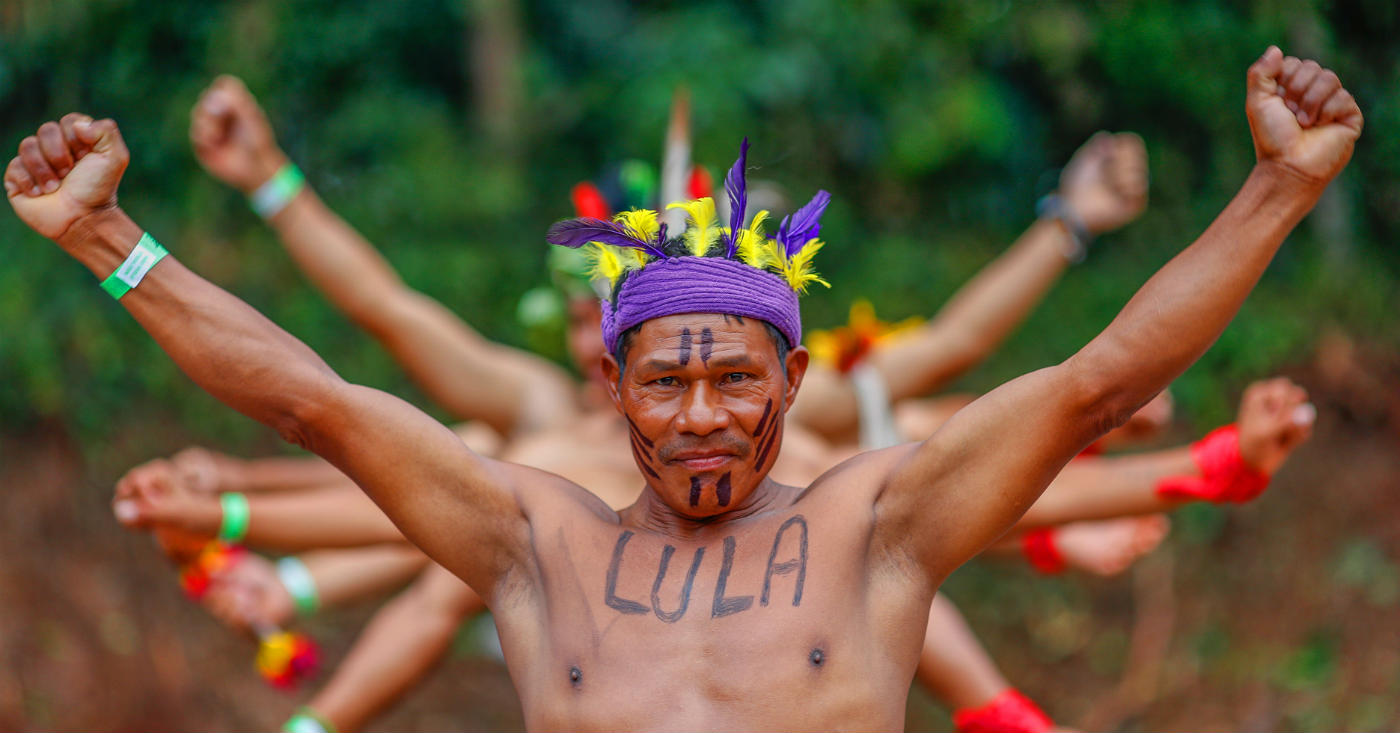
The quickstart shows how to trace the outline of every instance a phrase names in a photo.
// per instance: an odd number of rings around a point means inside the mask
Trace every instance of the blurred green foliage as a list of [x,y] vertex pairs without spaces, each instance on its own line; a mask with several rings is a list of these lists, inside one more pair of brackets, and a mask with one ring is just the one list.
[[[0,142],[11,148],[41,122],[75,109],[118,119],[134,156],[121,193],[134,217],[201,273],[243,297],[308,343],[351,379],[413,395],[393,363],[311,291],[243,201],[200,171],[187,148],[188,109],[216,73],[241,75],[268,110],[284,146],[331,205],[376,243],[411,284],[440,299],[496,340],[526,344],[514,316],[519,295],[544,281],[542,231],[567,212],[567,187],[624,157],[657,158],[672,87],[688,84],[695,103],[696,159],[720,172],[748,134],[757,175],[779,181],[800,201],[820,186],[834,193],[820,269],[837,287],[807,299],[811,326],[841,322],[852,299],[865,295],[888,318],[931,312],[1030,222],[1034,200],[1053,186],[1056,168],[1096,129],[1133,130],[1147,138],[1152,164],[1152,203],[1143,219],[1101,242],[994,361],[964,386],[978,389],[1067,356],[1100,329],[1150,273],[1206,226],[1247,174],[1253,155],[1242,109],[1243,71],[1270,41],[1338,69],[1365,109],[1368,124],[1352,166],[1283,252],[1232,328],[1176,389],[1187,411],[1206,421],[1224,418],[1241,384],[1305,355],[1322,327],[1335,324],[1368,338],[1395,339],[1400,203],[1400,99],[1392,87],[1400,66],[1400,12],[1390,0],[1289,0],[1078,3],[781,0],[693,3],[421,1],[332,0],[146,3],[129,0],[25,0],[0,6]],[[6,430],[57,418],[91,444],[132,412],[173,414],[215,445],[245,442],[255,428],[197,392],[81,268],[7,214],[0,217],[6,264],[0,271],[0,407]],[[493,93],[481,76],[499,28],[518,29],[518,57],[501,76],[513,103],[484,112]]]

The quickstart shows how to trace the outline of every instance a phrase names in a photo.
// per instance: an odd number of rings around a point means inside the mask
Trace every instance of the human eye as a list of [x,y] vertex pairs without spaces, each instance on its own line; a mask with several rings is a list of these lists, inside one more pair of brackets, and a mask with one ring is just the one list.
[[676,377],[672,376],[663,376],[651,381],[651,384],[659,386],[674,386],[679,383]]
[[749,375],[743,372],[729,372],[723,375],[722,380],[724,383],[733,384],[742,382],[749,378]]

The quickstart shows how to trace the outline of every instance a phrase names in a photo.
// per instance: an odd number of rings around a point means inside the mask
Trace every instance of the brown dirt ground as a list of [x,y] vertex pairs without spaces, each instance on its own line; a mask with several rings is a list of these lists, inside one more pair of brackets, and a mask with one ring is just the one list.
[[[1264,499],[1249,506],[1179,512],[1169,542],[1122,579],[1040,578],[1011,563],[982,563],[961,572],[947,586],[1011,678],[1063,723],[1099,729],[1196,730],[1400,729],[1400,420],[1400,360],[1328,351],[1313,362],[1286,373],[1310,389],[1320,413],[1316,436],[1291,460]],[[45,426],[0,442],[0,729],[112,730],[274,729],[304,695],[266,688],[252,669],[252,644],[227,632],[178,593],[173,573],[147,538],[121,531],[106,509],[111,483],[125,466],[147,457],[124,445],[105,446],[100,457],[84,456],[60,427]],[[374,727],[405,730],[518,729],[522,720],[502,664],[474,653],[467,634],[436,673]],[[374,607],[370,604],[320,615],[306,627],[321,643],[330,666],[342,656]],[[910,730],[950,729],[947,714],[917,688],[909,700]],[[173,452],[187,441],[154,421],[155,440]]]

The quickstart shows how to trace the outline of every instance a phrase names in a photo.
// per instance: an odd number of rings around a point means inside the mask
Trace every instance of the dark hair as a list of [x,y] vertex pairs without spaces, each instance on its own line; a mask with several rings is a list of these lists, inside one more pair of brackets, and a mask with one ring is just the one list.
[[[643,324],[638,324],[626,330],[620,335],[611,353],[619,367],[619,385],[626,365],[626,357],[631,345],[632,340]],[[766,321],[759,320],[769,335],[775,346],[779,362],[785,365],[786,359],[792,348],[787,339],[775,326]],[[726,318],[736,318],[742,323],[743,317],[735,315],[726,315]],[[784,367],[783,372],[786,381],[786,371]]]

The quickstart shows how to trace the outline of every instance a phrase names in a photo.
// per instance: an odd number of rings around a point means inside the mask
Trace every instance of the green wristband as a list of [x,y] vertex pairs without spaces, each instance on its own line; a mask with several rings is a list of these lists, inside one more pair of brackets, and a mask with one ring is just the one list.
[[326,719],[307,706],[302,706],[297,709],[293,715],[282,727],[283,733],[338,733],[337,729]]
[[313,614],[318,608],[319,602],[315,579],[303,561],[293,555],[279,559],[276,569],[279,579],[293,600],[298,612],[303,615]]
[[272,177],[249,196],[250,205],[260,217],[267,219],[279,213],[300,191],[304,185],[304,176],[295,164],[287,162]]
[[221,524],[218,533],[218,539],[229,544],[240,544],[247,534],[250,512],[248,501],[244,494],[236,492],[229,492],[220,495],[220,502],[223,514]]
[[138,285],[151,268],[168,254],[167,250],[156,241],[149,233],[144,233],[122,264],[101,283],[101,288],[115,299],[119,299]]

